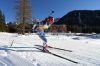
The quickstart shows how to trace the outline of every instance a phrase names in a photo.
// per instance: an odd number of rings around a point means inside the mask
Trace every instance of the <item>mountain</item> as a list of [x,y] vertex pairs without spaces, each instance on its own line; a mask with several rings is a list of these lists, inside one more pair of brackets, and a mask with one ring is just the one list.
[[69,27],[67,27],[69,31],[77,32],[77,31],[74,30],[78,28],[79,29],[80,29],[78,32],[100,32],[99,28],[100,29],[99,25],[100,27],[100,10],[75,10],[73,11],[72,11],[66,14],[61,18],[59,20],[56,24],[60,24],[60,25],[64,24],[68,26]]

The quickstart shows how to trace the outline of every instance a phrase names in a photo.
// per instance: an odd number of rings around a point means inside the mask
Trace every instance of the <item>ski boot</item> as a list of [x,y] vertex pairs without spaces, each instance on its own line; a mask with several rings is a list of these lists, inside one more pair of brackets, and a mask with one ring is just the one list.
[[48,45],[45,43],[43,43],[43,52],[49,52],[47,48],[48,48]]

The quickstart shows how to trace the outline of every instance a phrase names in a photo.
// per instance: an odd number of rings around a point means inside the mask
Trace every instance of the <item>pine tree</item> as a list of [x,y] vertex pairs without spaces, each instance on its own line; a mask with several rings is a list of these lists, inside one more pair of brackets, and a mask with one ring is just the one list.
[[30,24],[31,22],[32,14],[31,1],[29,0],[16,0],[16,7],[15,5],[16,11],[16,18],[17,22],[19,25],[18,29],[23,29],[21,30],[22,34],[25,34],[25,26],[26,24]]
[[7,31],[7,27],[5,21],[5,17],[1,10],[0,11],[0,31],[2,32]]

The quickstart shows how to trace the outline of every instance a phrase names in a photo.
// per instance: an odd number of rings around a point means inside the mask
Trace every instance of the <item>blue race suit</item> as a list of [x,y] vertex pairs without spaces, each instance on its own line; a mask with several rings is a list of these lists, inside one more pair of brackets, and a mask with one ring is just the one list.
[[47,43],[47,39],[46,39],[44,31],[38,31],[37,33],[42,40],[46,43]]

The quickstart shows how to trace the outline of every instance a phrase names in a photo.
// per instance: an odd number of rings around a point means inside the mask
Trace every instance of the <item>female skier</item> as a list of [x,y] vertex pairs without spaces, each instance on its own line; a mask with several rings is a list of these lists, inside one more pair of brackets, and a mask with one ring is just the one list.
[[49,17],[45,19],[45,20],[40,23],[42,24],[37,23],[39,24],[34,24],[33,29],[34,31],[35,29],[38,35],[43,41],[43,51],[46,52],[47,50],[48,45],[47,44],[47,39],[46,39],[44,30],[47,30],[54,22],[54,18],[51,16],[49,16]]

